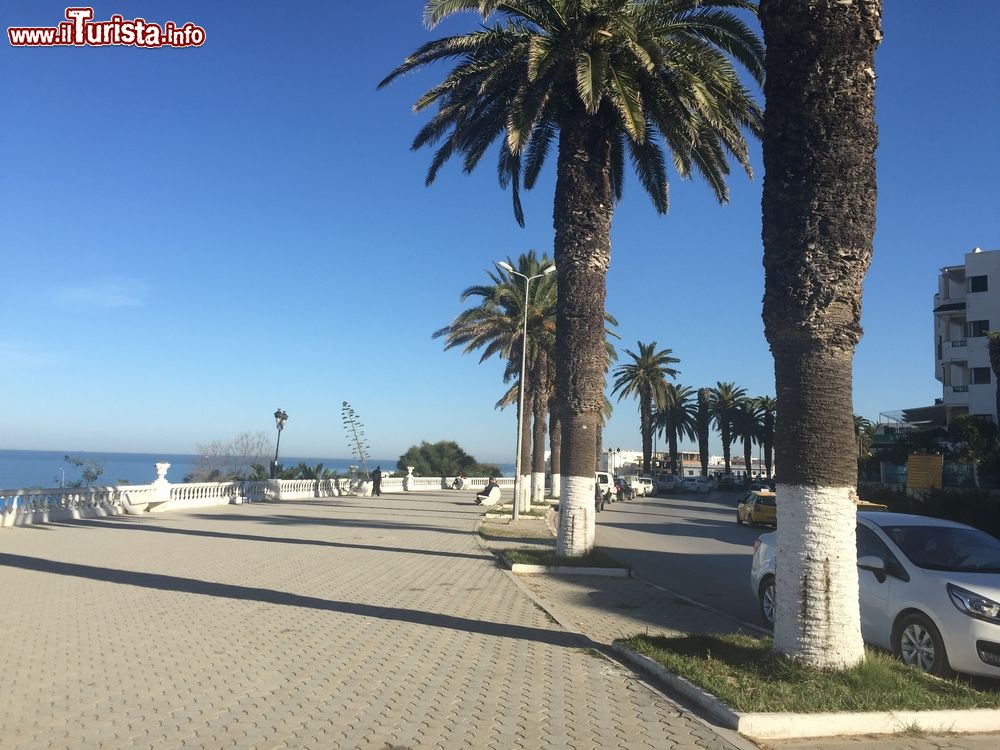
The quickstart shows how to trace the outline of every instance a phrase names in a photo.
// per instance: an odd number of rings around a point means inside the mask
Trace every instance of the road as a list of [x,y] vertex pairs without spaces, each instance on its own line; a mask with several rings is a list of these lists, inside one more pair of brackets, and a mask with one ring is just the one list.
[[638,575],[699,602],[758,626],[764,625],[755,597],[748,586],[754,540],[765,530],[739,526],[735,523],[735,507],[742,493],[716,491],[709,494],[674,494],[644,498],[608,505],[598,516],[597,544],[615,557],[630,564]]

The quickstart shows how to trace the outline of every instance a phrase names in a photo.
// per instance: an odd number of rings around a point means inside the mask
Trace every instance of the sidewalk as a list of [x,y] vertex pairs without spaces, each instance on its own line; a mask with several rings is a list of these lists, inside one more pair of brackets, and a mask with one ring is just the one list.
[[[608,647],[615,638],[647,631],[654,634],[707,633],[734,632],[741,627],[736,621],[697,606],[682,598],[638,578],[622,579],[581,576],[528,575],[519,577],[528,591],[563,625],[586,636],[599,646]],[[776,750],[997,750],[1000,746],[1000,734],[985,735],[910,735],[771,741],[757,744]],[[542,538],[536,521],[520,521],[515,525],[507,521],[507,533],[517,537],[530,533]],[[495,549],[520,545],[486,541],[486,545]]]
[[0,669],[6,680],[0,707],[0,747],[6,748],[425,748],[733,748],[727,740],[681,710],[626,669],[593,653],[586,637],[563,629],[529,598],[514,577],[500,570],[475,534],[482,510],[460,493],[429,493],[231,506],[155,516],[130,516],[0,531]]

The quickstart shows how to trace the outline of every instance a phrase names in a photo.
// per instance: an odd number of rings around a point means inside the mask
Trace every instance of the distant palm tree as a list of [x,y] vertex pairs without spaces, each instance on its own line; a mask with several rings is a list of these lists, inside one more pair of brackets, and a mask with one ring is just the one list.
[[[531,468],[531,415],[538,417],[538,405],[532,410],[535,389],[543,389],[543,404],[547,405],[548,381],[532,382],[531,376],[549,367],[554,339],[556,292],[556,274],[544,275],[532,283],[526,300],[524,280],[502,269],[487,272],[491,283],[469,287],[462,293],[461,300],[478,299],[479,303],[459,314],[449,325],[434,332],[433,338],[446,337],[445,350],[462,346],[464,354],[481,349],[480,363],[495,355],[506,360],[504,380],[519,385],[524,319],[527,308],[527,370],[525,380],[525,405],[517,403],[518,413],[523,409],[521,466],[515,468],[521,476],[522,497],[517,499],[519,510],[531,502],[526,482],[530,482]],[[540,259],[531,251],[507,262],[520,273],[529,277],[542,274],[552,263],[544,254]],[[513,389],[515,404],[519,393],[519,387]],[[506,403],[503,397],[499,405]]]
[[423,18],[430,28],[461,11],[479,11],[485,25],[474,32],[428,42],[407,58],[380,83],[381,88],[409,71],[443,62],[454,63],[442,82],[417,99],[417,110],[438,109],[417,135],[412,147],[437,146],[426,180],[430,183],[451,156],[461,157],[465,171],[473,171],[491,145],[499,141],[498,176],[502,187],[511,186],[516,220],[523,223],[519,186],[534,187],[550,150],[557,152],[553,219],[560,290],[556,344],[557,396],[563,432],[562,469],[568,492],[562,493],[558,554],[579,556],[590,551],[594,544],[593,487],[598,419],[606,382],[601,342],[613,211],[622,194],[628,159],[660,214],[668,210],[667,158],[681,177],[700,172],[721,203],[728,199],[727,179],[730,157],[750,173],[750,156],[744,133],[760,134],[760,109],[741,81],[736,64],[760,83],[764,50],[753,31],[728,9],[754,10],[749,0],[586,0],[428,0]]
[[708,477],[710,428],[711,418],[711,388],[699,388],[697,395],[696,425],[700,464],[702,477]]
[[763,150],[762,232],[765,274],[763,313],[766,337],[774,357],[776,394],[780,408],[775,444],[779,475],[776,550],[778,562],[773,649],[817,669],[845,669],[865,659],[859,611],[856,547],[856,511],[850,497],[858,474],[852,423],[852,374],[854,350],[861,337],[862,284],[872,256],[876,200],[875,51],[881,39],[882,0],[809,0],[761,0],[759,14],[767,45]]
[[720,434],[722,441],[725,474],[731,474],[731,464],[732,422],[734,418],[734,413],[740,401],[746,394],[745,388],[736,386],[734,382],[724,382],[718,381],[715,388],[710,389],[710,407],[712,418]]
[[763,449],[766,474],[768,480],[772,479],[773,451],[775,432],[775,422],[777,403],[775,398],[768,396],[757,397],[757,402],[762,414],[760,441]]
[[639,402],[640,426],[643,456],[643,472],[649,474],[652,450],[653,422],[654,405],[664,403],[666,392],[666,377],[676,377],[678,371],[670,366],[681,361],[672,355],[672,349],[656,350],[656,341],[647,344],[638,341],[638,354],[626,349],[626,354],[632,358],[633,362],[619,366],[615,372],[615,378],[611,395],[618,394],[618,401],[627,396],[637,397]]
[[697,406],[693,399],[695,392],[693,388],[667,382],[665,388],[664,399],[657,409],[654,421],[656,428],[664,433],[667,439],[671,465],[671,474],[681,475],[678,447],[678,441],[685,438],[695,441],[697,434]]
[[860,415],[853,415],[855,440],[857,447],[857,453],[859,458],[866,456],[870,451],[875,425],[868,419]]
[[741,440],[743,445],[743,457],[747,480],[752,477],[752,445],[759,442],[763,419],[763,413],[755,399],[743,397],[737,404],[732,417],[732,429],[734,440]]

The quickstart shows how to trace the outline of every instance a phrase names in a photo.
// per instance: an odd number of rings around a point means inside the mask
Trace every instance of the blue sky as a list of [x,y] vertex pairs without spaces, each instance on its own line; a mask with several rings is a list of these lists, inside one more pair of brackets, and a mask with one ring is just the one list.
[[[475,23],[473,17],[429,32],[421,26],[420,0],[353,2],[118,2],[94,2],[98,21],[115,13],[155,21],[193,22],[207,29],[207,43],[198,49],[71,48],[29,49],[0,44],[0,246],[4,278],[0,320],[0,392],[5,396],[0,448],[190,452],[198,444],[259,428],[273,433],[272,412],[280,406],[291,415],[281,442],[287,455],[348,455],[340,423],[340,403],[349,400],[365,422],[375,456],[397,456],[418,440],[454,439],[481,460],[512,462],[515,415],[492,408],[503,389],[501,364],[445,351],[430,335],[461,311],[460,290],[483,279],[493,260],[551,247],[552,171],[525,199],[527,228],[518,228],[490,163],[469,177],[451,163],[430,189],[422,185],[430,153],[408,151],[422,118],[410,111],[414,99],[440,79],[434,70],[410,76],[378,93],[376,83],[420,43]],[[855,411],[874,419],[880,412],[931,403],[941,391],[933,377],[932,302],[938,267],[958,263],[973,246],[998,249],[997,194],[1000,72],[995,40],[1000,4],[987,0],[944,5],[937,0],[888,1],[878,56],[879,198],[874,258],[864,291],[864,335],[855,364]],[[773,370],[761,323],[760,155],[754,147],[755,180],[733,173],[730,205],[719,207],[705,184],[672,179],[671,213],[659,217],[634,180],[615,214],[607,306],[619,321],[623,347],[654,340],[681,358],[679,383],[697,386],[733,379],[754,394],[773,393]],[[67,4],[45,0],[0,0],[1,25],[55,25]],[[606,446],[639,447],[635,402],[622,402],[606,431]]]

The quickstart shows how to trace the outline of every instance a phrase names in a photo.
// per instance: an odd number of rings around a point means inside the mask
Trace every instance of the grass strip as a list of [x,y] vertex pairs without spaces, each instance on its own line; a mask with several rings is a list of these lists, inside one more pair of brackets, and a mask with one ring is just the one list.
[[518,564],[537,565],[553,567],[588,567],[605,568],[628,569],[628,566],[599,550],[594,550],[583,557],[569,557],[557,556],[553,550],[537,549],[513,549],[502,552],[511,564]]
[[1000,692],[976,689],[961,680],[942,680],[925,675],[904,665],[887,653],[867,649],[865,662],[855,667],[839,672],[814,669],[771,653],[771,639],[738,634],[734,635],[659,637],[639,635],[623,640],[623,645],[654,660],[664,667],[722,700],[739,712],[786,712],[805,713],[835,711],[859,712],[980,708],[1000,707]]
[[[552,542],[553,538],[545,527],[540,528],[510,527],[506,525],[483,523],[479,528],[478,532],[481,537],[485,539],[532,539],[536,538],[540,541],[545,541]],[[535,526],[538,524],[531,524]]]

